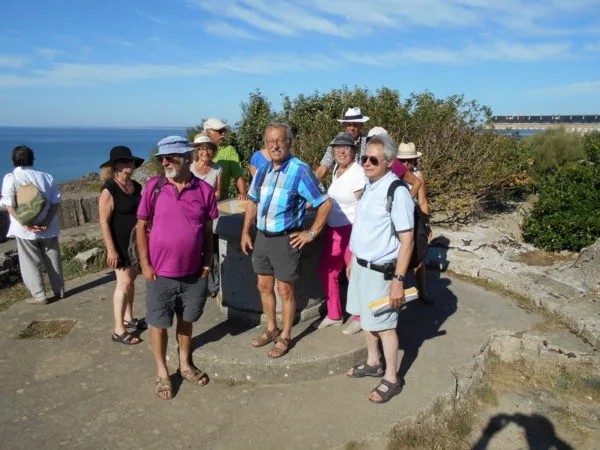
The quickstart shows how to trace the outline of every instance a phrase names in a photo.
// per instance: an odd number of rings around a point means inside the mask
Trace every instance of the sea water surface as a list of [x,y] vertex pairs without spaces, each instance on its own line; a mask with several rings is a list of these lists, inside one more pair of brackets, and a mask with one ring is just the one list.
[[34,168],[50,173],[58,183],[68,181],[78,178],[91,172],[99,172],[99,165],[109,160],[110,148],[119,145],[124,145],[129,147],[135,155],[147,160],[151,151],[162,138],[171,135],[186,136],[186,128],[47,128],[25,127],[0,127],[0,178],[13,169],[11,154],[14,147],[18,145],[27,145],[34,151],[35,159]]

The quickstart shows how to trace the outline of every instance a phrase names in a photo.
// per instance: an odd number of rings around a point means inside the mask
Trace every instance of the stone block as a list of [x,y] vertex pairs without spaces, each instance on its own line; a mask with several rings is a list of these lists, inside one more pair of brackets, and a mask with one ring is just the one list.
[[76,199],[65,199],[61,204],[59,210],[59,221],[61,229],[75,227],[79,225],[76,207]]
[[83,269],[85,269],[92,264],[97,256],[102,253],[102,249],[96,247],[89,250],[80,253],[76,255],[73,259],[79,263]]
[[98,203],[99,196],[95,196],[93,197],[85,197],[81,199],[81,203],[83,211],[84,219],[85,223],[96,222],[99,220]]

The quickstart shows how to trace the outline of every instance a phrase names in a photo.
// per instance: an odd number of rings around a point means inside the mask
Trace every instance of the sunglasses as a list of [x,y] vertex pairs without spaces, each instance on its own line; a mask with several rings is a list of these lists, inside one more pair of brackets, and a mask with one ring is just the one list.
[[398,160],[402,163],[414,163],[414,159],[400,159]]
[[360,157],[360,161],[363,165],[368,161],[374,166],[378,166],[380,163],[380,161],[376,158],[377,157],[364,155]]
[[167,155],[157,155],[156,158],[161,162],[166,159],[169,163],[180,163],[180,161],[181,155],[177,154],[171,154]]

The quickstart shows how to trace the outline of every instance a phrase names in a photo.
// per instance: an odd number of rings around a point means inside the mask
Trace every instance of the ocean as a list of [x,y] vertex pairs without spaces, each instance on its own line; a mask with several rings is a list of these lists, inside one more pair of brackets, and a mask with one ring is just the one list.
[[50,173],[59,183],[76,179],[91,172],[99,172],[99,165],[108,160],[111,147],[118,145],[124,145],[129,147],[135,155],[148,160],[151,149],[155,147],[157,142],[166,136],[175,135],[186,136],[186,128],[63,128],[10,127],[0,127],[0,147],[1,151],[0,166],[0,177],[13,169],[11,154],[14,147],[18,145],[27,145],[34,151],[35,159],[34,168]]

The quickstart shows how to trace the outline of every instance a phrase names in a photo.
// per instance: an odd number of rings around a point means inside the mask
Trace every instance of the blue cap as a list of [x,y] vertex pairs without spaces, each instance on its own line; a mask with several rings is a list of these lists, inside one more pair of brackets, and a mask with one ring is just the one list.
[[179,136],[169,136],[164,138],[158,142],[158,152],[156,156],[162,155],[175,154],[182,154],[193,151],[194,149],[190,147],[186,138]]

